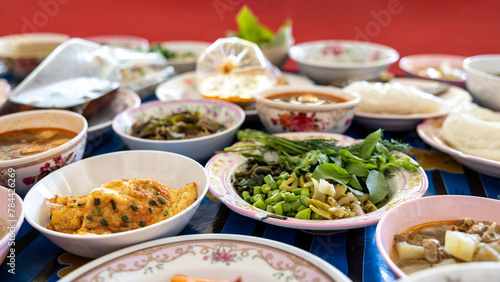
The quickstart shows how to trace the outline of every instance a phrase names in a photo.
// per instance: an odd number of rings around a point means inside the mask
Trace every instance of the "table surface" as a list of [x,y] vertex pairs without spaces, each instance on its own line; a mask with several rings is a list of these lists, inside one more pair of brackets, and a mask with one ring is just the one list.
[[[189,224],[179,235],[216,233],[248,235],[276,240],[306,250],[332,264],[354,281],[392,281],[396,279],[378,251],[375,240],[376,225],[352,230],[320,234],[270,225],[237,214],[212,197],[205,197]],[[423,142],[415,131],[393,133],[385,132],[383,137],[398,139],[413,145],[415,150],[412,154],[424,168],[429,181],[429,188],[424,196],[448,194],[471,195],[500,199],[500,179],[487,176],[461,166],[448,156],[433,150]],[[9,274],[5,261],[0,267],[0,281],[56,281],[62,276],[91,260],[70,254],[58,247],[32,227],[25,220],[15,241],[16,255],[16,275]],[[113,131],[108,131],[98,141],[88,140],[84,158],[128,149]],[[363,138],[372,131],[354,123],[345,134],[354,138]],[[243,123],[242,128],[264,129],[259,120]],[[146,101],[157,99],[153,96],[144,100]]]

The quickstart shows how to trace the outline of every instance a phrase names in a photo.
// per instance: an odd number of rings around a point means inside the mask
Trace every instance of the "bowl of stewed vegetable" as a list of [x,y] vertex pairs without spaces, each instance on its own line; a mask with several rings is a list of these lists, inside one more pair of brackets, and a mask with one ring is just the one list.
[[183,99],[174,101],[154,101],[146,103],[137,108],[124,111],[115,117],[112,126],[115,131],[130,149],[137,150],[156,150],[172,152],[184,155],[204,163],[217,151],[222,149],[233,141],[236,132],[245,120],[245,114],[242,108],[232,103],[207,99]]
[[431,269],[453,264],[463,264],[483,262],[498,262],[500,258],[500,228],[498,224],[500,220],[500,204],[499,200],[483,197],[455,195],[439,195],[426,197],[405,203],[391,210],[384,215],[377,226],[375,234],[377,246],[385,261],[396,275],[403,278]]
[[315,132],[291,132],[272,135],[258,130],[246,129],[238,131],[237,136],[240,141],[212,157],[205,166],[210,178],[210,193],[239,214],[274,225],[305,230],[343,230],[362,227],[376,224],[384,213],[404,202],[421,197],[427,189],[428,184],[426,175],[422,168],[405,153],[409,149],[408,145],[384,139],[381,130],[374,131],[363,140],[355,140],[342,134]]

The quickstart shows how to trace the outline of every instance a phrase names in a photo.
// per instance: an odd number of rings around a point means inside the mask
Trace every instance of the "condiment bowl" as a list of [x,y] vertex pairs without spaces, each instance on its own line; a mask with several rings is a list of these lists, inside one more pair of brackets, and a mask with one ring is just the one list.
[[470,92],[477,103],[485,107],[496,111],[500,111],[500,54],[493,54],[489,55],[480,55],[469,57],[464,61],[463,66],[467,74],[466,86],[468,91]]
[[[436,54],[417,54],[406,56],[400,59],[399,66],[406,77],[413,78],[418,78],[448,83],[465,89],[465,81],[467,77],[462,65],[466,57],[456,55]],[[428,74],[432,70],[431,76]],[[441,75],[446,74],[446,77]]]
[[341,40],[320,40],[316,41],[305,42],[292,46],[289,51],[290,58],[296,62],[300,72],[319,84],[328,84],[343,85],[350,81],[369,79],[377,79],[388,67],[399,59],[399,53],[393,48],[379,44],[368,42]]
[[86,144],[88,124],[85,118],[81,115],[70,111],[62,110],[33,110],[23,112],[5,115],[0,117],[0,133],[31,128],[55,128],[67,130],[78,134],[73,139],[55,148],[39,153],[20,158],[8,160],[0,160],[0,185],[9,186],[9,170],[15,170],[15,187],[18,194],[23,197],[33,185],[51,173],[67,165],[80,160],[83,156]]
[[[327,86],[320,86],[312,85],[310,86],[280,86],[258,93],[255,98],[259,118],[268,130],[274,133],[285,132],[318,131],[336,133],[343,133],[348,129],[352,122],[357,106],[360,101],[360,97],[355,93],[348,93],[338,88]],[[312,95],[323,99],[337,102],[325,104],[300,104],[273,100],[277,97],[283,97],[291,95],[303,95],[305,94]]]
[[68,35],[56,33],[26,33],[24,34],[17,34],[0,37],[0,58],[5,64],[12,75],[17,78],[21,79],[25,77],[30,73],[59,45],[70,38]]
[[[12,246],[20,228],[24,221],[25,213],[23,202],[20,196],[16,194],[15,189],[12,184],[14,182],[10,182],[12,189],[0,186],[0,200],[2,208],[0,211],[0,219],[4,222],[0,222],[0,261],[4,262],[5,257],[9,256],[5,262],[8,265],[15,266],[16,260],[15,253],[10,253],[11,246]],[[11,170],[11,175],[15,176],[15,171]]]
[[389,266],[396,276],[404,278],[408,276],[397,266],[391,258],[391,250],[394,240],[394,236],[403,232],[412,227],[426,223],[441,221],[461,220],[467,217],[480,221],[500,222],[500,201],[488,198],[472,196],[450,195],[442,195],[438,196],[429,196],[407,202],[392,209],[385,214],[378,223],[375,234],[377,247],[383,258]]
[[[177,235],[187,224],[198,208],[208,189],[208,177],[203,167],[194,160],[178,154],[166,152],[134,150],[111,153],[89,158],[63,168],[51,174],[35,185],[25,197],[26,219],[31,225],[55,244],[67,251],[80,256],[95,258],[128,246],[155,239]],[[145,226],[144,228],[110,234],[96,235],[82,235],[70,234],[49,230],[46,226],[50,221],[49,207],[45,199],[57,196],[76,196],[85,195],[101,185],[111,181],[122,179],[150,179],[166,185],[171,189],[179,189],[190,183],[195,182],[197,187],[197,200],[178,214],[154,224]]]
[[[201,162],[205,162],[217,151],[222,149],[232,143],[236,132],[245,120],[245,113],[240,107],[232,103],[208,99],[184,99],[172,101],[155,101],[144,103],[140,107],[124,111],[115,117],[112,126],[114,130],[130,149],[139,150],[155,150],[173,152],[187,156]],[[152,117],[161,118],[169,116],[182,111],[197,112],[211,120],[218,122],[226,127],[223,131],[208,135],[189,139],[167,140],[154,140],[137,137],[131,135],[131,131],[132,125],[136,122],[143,122],[148,120]]]

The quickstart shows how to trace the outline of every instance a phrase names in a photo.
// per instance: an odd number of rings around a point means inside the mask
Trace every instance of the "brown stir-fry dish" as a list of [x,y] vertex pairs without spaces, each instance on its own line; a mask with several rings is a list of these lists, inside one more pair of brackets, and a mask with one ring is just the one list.
[[181,189],[170,189],[168,186],[149,179],[145,180],[134,179],[129,181],[123,180],[111,181],[93,190],[88,195],[63,197],[56,196],[48,200],[51,204],[50,211],[51,221],[46,228],[59,232],[82,235],[90,234],[95,235],[115,233],[137,229],[157,223],[173,216],[185,209],[195,202],[197,195],[196,183],[190,183]]
[[174,140],[195,138],[210,135],[225,130],[225,126],[209,118],[205,115],[202,115],[198,112],[183,111],[172,115],[161,118],[153,117],[146,121],[138,121],[132,125],[131,131],[131,135],[137,137],[156,140]]
[[470,218],[466,218],[460,221],[438,222],[428,223],[411,228],[400,234],[395,235],[393,247],[391,253],[392,260],[396,263],[401,270],[408,274],[428,268],[442,265],[458,263],[487,261],[500,262],[500,227],[495,222],[477,221]]

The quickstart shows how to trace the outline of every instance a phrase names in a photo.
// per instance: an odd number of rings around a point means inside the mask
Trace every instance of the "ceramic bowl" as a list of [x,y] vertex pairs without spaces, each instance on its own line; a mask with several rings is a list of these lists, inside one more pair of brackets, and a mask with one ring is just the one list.
[[167,41],[161,42],[152,44],[152,45],[159,44],[163,47],[169,50],[177,53],[181,53],[192,52],[195,56],[184,59],[167,59],[169,65],[174,67],[176,73],[178,74],[190,71],[194,71],[196,68],[196,63],[198,58],[200,54],[204,52],[206,48],[212,44],[210,42],[198,41]]
[[[25,197],[26,219],[33,227],[39,231],[55,244],[67,251],[80,256],[95,258],[128,246],[155,239],[177,235],[187,224],[198,208],[208,189],[208,177],[203,167],[194,160],[174,153],[142,150],[111,153],[89,158],[63,168],[51,174],[35,185]],[[195,182],[197,186],[197,200],[183,211],[167,219],[143,228],[111,234],[99,235],[81,235],[69,234],[53,231],[46,228],[50,220],[49,215],[49,208],[44,198],[51,198],[56,195],[65,196],[76,196],[88,194],[91,190],[109,181],[123,179],[135,179],[153,179],[174,189],[181,189],[188,183]]]
[[290,58],[296,62],[300,72],[319,84],[341,84],[347,81],[366,79],[377,79],[388,67],[399,59],[399,53],[393,48],[375,43],[367,42],[343,40],[318,40],[297,44],[290,48],[289,53]]
[[[317,131],[336,133],[343,133],[348,129],[352,122],[357,106],[360,101],[359,96],[354,93],[348,93],[338,88],[326,86],[312,86],[280,86],[258,93],[255,98],[259,118],[268,130],[273,133],[286,132]],[[322,96],[329,97],[334,99],[339,98],[345,101],[337,103],[320,105],[294,104],[286,102],[273,100],[268,98],[277,95],[284,95],[296,93],[315,93]]]
[[[418,78],[425,79],[447,83],[463,88],[465,88],[465,81],[467,76],[463,68],[463,63],[466,57],[456,55],[436,54],[415,54],[417,55],[412,55],[401,58],[399,62],[399,66],[406,77],[413,78]],[[454,74],[455,77],[432,77],[427,74],[426,69],[431,68],[439,70],[447,67],[451,68],[450,72]]]
[[27,33],[23,34],[17,34],[0,37],[0,58],[5,64],[11,74],[15,77],[20,79],[25,77],[30,73],[60,44],[69,39],[68,35],[56,33]]
[[477,103],[485,107],[496,111],[500,111],[500,54],[493,54],[489,55],[479,55],[470,57],[464,60],[463,66],[467,74],[466,86],[468,91],[471,93]]
[[94,36],[84,38],[84,39],[105,45],[109,45],[129,49],[134,50],[147,51],[149,47],[149,41],[145,38],[136,36],[126,35],[100,35]]
[[[9,258],[5,262],[8,266],[11,262],[15,266],[16,261],[15,253],[11,254],[9,251],[24,220],[25,214],[23,202],[20,196],[15,193],[15,188],[12,184],[15,182],[10,182],[11,185],[6,186],[9,187],[13,187],[13,189],[6,188],[6,187],[0,186],[0,200],[2,208],[0,211],[0,218],[5,221],[6,230],[3,230],[7,234],[0,236],[0,261],[3,261],[9,254]],[[14,177],[15,171],[13,169],[11,173]],[[1,233],[4,228],[0,228]]]
[[13,168],[16,172],[15,182],[16,192],[23,197],[33,185],[45,177],[52,172],[57,170],[64,166],[80,160],[83,156],[86,144],[88,125],[86,119],[81,115],[70,111],[62,110],[35,110],[5,115],[0,117],[0,133],[16,130],[31,128],[58,128],[68,130],[77,133],[75,137],[69,141],[57,147],[44,152],[16,159],[8,160],[0,160],[0,185],[8,186],[8,170]]
[[284,67],[288,60],[288,52],[291,47],[294,43],[294,39],[290,38],[286,43],[279,46],[274,46],[270,47],[260,48],[263,53],[270,62],[274,65],[281,69]]
[[437,282],[449,282],[453,281],[460,282],[493,281],[497,280],[500,275],[500,265],[496,262],[476,262],[474,263],[446,265],[417,272],[399,280],[396,282],[426,282],[430,281]]
[[[222,149],[232,143],[236,132],[245,120],[245,113],[240,107],[232,103],[206,99],[184,99],[172,101],[155,101],[142,104],[140,107],[124,111],[114,118],[112,125],[113,129],[131,150],[155,150],[173,152],[187,156],[201,162],[205,162],[209,158],[217,151]],[[226,126],[226,129],[220,132],[206,136],[188,139],[176,140],[153,140],[136,137],[130,135],[132,125],[137,121],[145,121],[152,117],[163,117],[170,116],[180,111],[186,111],[197,112]]]
[[377,247],[383,258],[389,266],[396,276],[404,278],[408,276],[392,261],[390,254],[395,235],[400,233],[412,227],[425,223],[439,221],[460,220],[469,217],[477,220],[495,222],[500,222],[500,201],[488,198],[471,196],[451,195],[442,195],[438,196],[429,196],[407,202],[391,210],[384,215],[379,222],[376,229],[375,235]]

